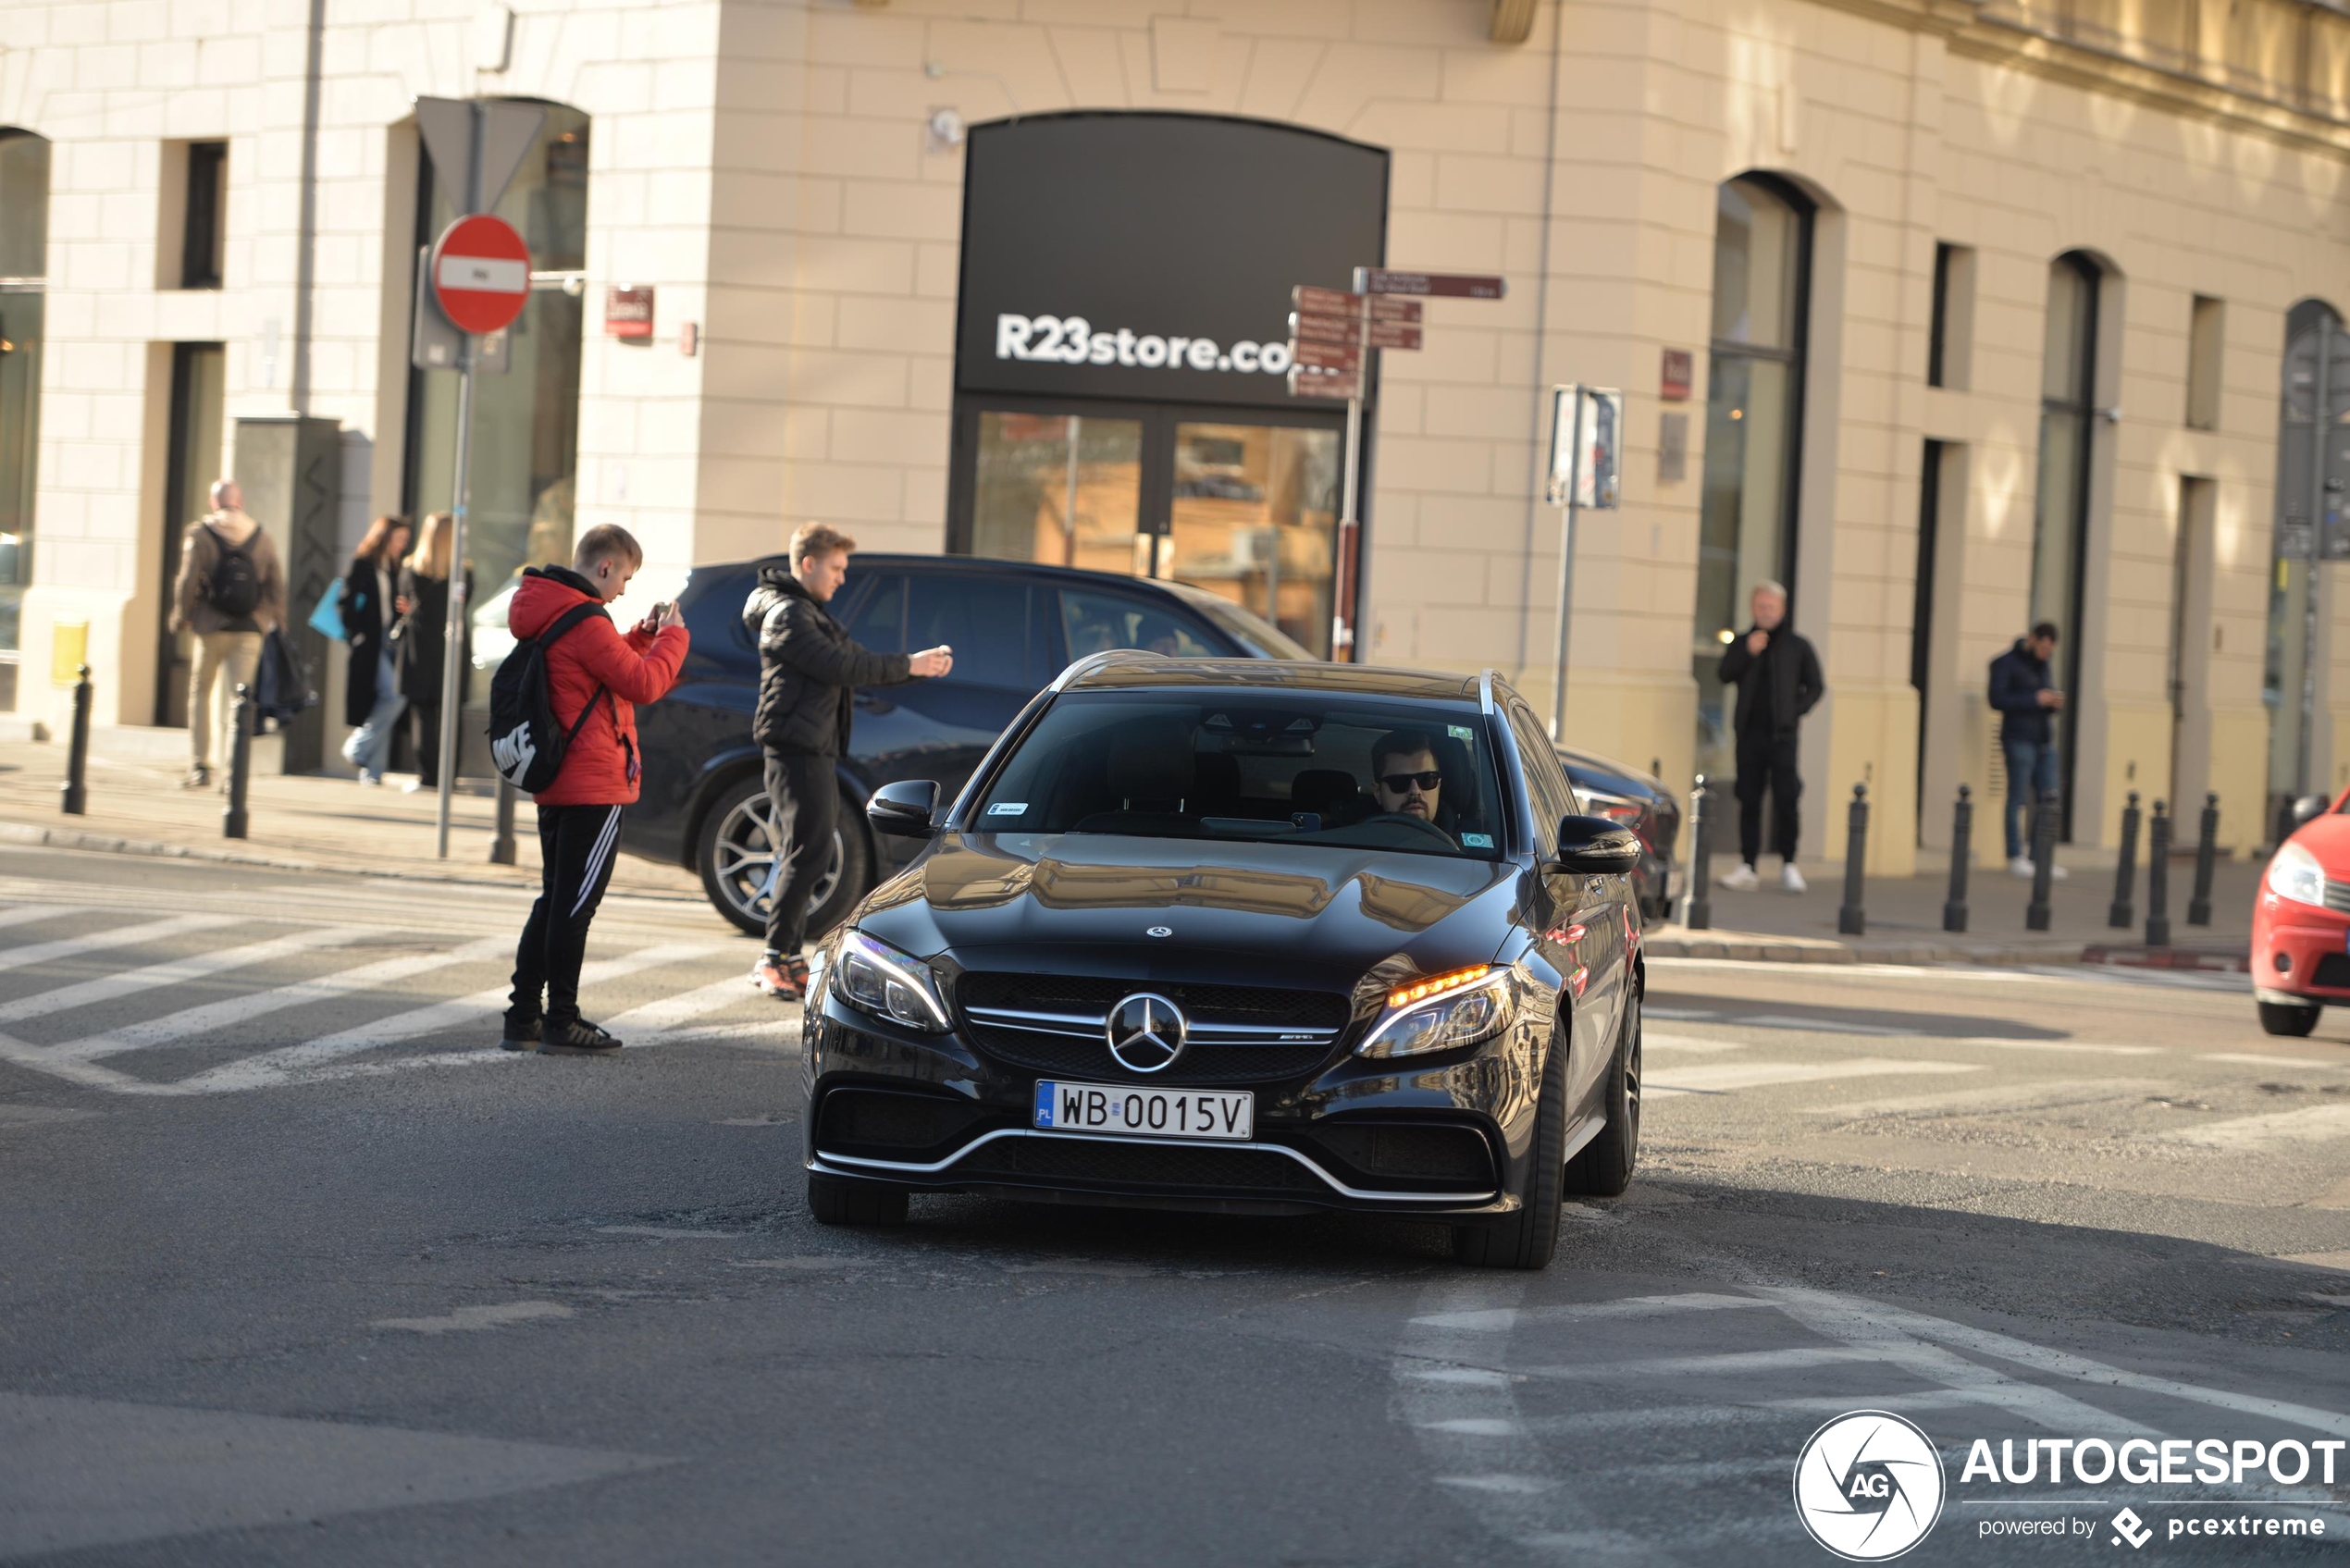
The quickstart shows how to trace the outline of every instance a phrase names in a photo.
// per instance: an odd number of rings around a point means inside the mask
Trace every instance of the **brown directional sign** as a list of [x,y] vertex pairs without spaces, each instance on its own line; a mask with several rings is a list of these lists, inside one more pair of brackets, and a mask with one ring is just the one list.
[[1355,294],[1300,285],[1292,290],[1292,302],[1297,315],[1350,321],[1358,319],[1367,313],[1373,322],[1419,323],[1423,318],[1423,306],[1418,300],[1382,295]]
[[1355,343],[1360,340],[1362,327],[1358,319],[1292,313],[1289,318],[1290,336],[1296,340],[1311,340],[1330,343]]
[[1368,327],[1367,344],[1373,348],[1394,350],[1416,351],[1422,348],[1422,329],[1418,327],[1375,320]]
[[1443,274],[1368,269],[1367,291],[1374,295],[1404,295],[1498,300],[1504,296],[1505,281],[1498,276]]
[[1290,349],[1293,364],[1335,372],[1354,373],[1361,365],[1362,351],[1353,344],[1335,344],[1303,340],[1293,341]]
[[1305,368],[1292,368],[1288,377],[1291,395],[1342,400],[1356,398],[1361,395],[1361,381],[1357,375],[1316,371]]

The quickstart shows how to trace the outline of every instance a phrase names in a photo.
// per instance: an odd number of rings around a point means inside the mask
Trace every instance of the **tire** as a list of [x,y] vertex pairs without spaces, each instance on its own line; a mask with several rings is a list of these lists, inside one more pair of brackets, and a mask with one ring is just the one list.
[[1618,1196],[1627,1188],[1637,1163],[1640,1112],[1640,1088],[1643,1070],[1641,1038],[1641,993],[1636,979],[1627,1002],[1616,1048],[1603,1080],[1602,1100],[1606,1120],[1603,1129],[1566,1166],[1564,1190],[1570,1194],[1609,1197]]
[[1555,1030],[1544,1071],[1528,1172],[1519,1210],[1499,1222],[1454,1227],[1453,1248],[1457,1261],[1473,1266],[1535,1270],[1546,1267],[1554,1251],[1562,1212],[1569,1022],[1563,1018]]
[[2273,1036],[2306,1037],[2315,1029],[2323,1009],[2318,1006],[2301,1006],[2261,1001],[2257,1003],[2258,1020],[2265,1033]]
[[905,1224],[909,1211],[909,1191],[901,1187],[810,1173],[807,1177],[807,1197],[811,1215],[817,1223],[829,1226],[894,1227]]
[[[766,884],[775,850],[770,831],[765,787],[761,777],[749,774],[723,790],[705,813],[696,845],[695,862],[710,904],[748,935],[764,936],[770,896]],[[811,938],[831,931],[869,889],[870,856],[855,804],[844,794],[837,809],[834,862],[816,886],[808,929]]]

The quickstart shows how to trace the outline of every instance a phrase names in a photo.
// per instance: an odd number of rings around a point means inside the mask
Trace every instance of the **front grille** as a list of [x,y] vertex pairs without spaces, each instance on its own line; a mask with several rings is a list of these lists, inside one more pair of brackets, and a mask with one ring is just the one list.
[[2318,987],[2337,988],[2350,988],[2350,953],[2336,952],[2324,955],[2319,960],[2308,982]]
[[[1349,1000],[1342,994],[1275,988],[980,971],[963,974],[956,991],[973,1041],[987,1056],[1006,1065],[1042,1074],[1083,1076],[1107,1081],[1211,1084],[1280,1080],[1307,1075],[1331,1058],[1349,1018]],[[1156,1074],[1136,1074],[1119,1065],[1108,1051],[1101,1021],[1120,999],[1143,989],[1166,996],[1182,1008],[1194,1031],[1184,1052],[1173,1067]],[[1028,1023],[986,1014],[1037,1014]],[[1284,1034],[1311,1034],[1307,1040],[1281,1040]]]
[[823,1096],[818,1124],[817,1145],[824,1150],[884,1157],[906,1157],[918,1151],[944,1150],[940,1147],[958,1141],[987,1114],[971,1104],[934,1096],[858,1087],[842,1087]]
[[1176,1144],[1147,1144],[1070,1138],[1008,1138],[989,1142],[955,1165],[950,1173],[960,1179],[991,1176],[1096,1182],[1119,1186],[1206,1189],[1236,1191],[1328,1195],[1329,1188],[1290,1157],[1264,1150]]
[[2350,913],[2350,882],[2340,881],[2329,878],[2324,883],[2323,899],[2326,907],[2340,912]]
[[1332,1123],[1316,1128],[1310,1137],[1343,1164],[1368,1179],[1401,1179],[1430,1181],[1465,1188],[1490,1189],[1494,1181],[1492,1162],[1487,1142],[1477,1130],[1464,1126]]

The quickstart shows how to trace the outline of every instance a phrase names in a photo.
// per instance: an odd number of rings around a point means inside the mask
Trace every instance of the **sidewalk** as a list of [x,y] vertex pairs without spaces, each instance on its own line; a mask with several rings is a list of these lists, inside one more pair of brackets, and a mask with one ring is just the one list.
[[[2115,882],[2115,870],[2081,864],[2051,889],[2051,930],[2033,932],[2023,923],[2033,884],[2010,875],[2003,863],[1975,868],[1970,874],[1968,931],[1945,932],[1941,919],[1948,890],[1947,871],[1911,878],[1871,880],[1864,887],[1865,935],[1843,938],[1837,930],[1843,895],[1841,867],[1816,862],[1807,869],[1811,890],[1792,896],[1771,885],[1778,863],[1765,859],[1763,888],[1739,894],[1713,888],[1711,929],[1695,932],[1673,923],[1651,930],[1645,946],[1656,956],[1757,958],[1801,962],[1966,962],[2005,964],[2091,961],[2170,968],[2233,969],[2248,945],[2252,904],[2266,861],[2220,862],[2215,869],[2212,924],[2200,928],[2184,922],[2195,873],[2192,857],[2171,860],[2167,906],[2172,927],[2171,951],[2151,956],[2144,949],[2147,870],[2142,852],[2134,884],[2134,923],[2124,931],[2107,924]],[[1715,876],[1736,862],[1717,857]]]
[[[517,802],[515,866],[495,866],[487,860],[496,816],[493,787],[484,781],[463,781],[452,799],[449,858],[436,858],[436,795],[402,793],[396,782],[382,788],[363,788],[349,779],[254,772],[248,793],[248,838],[234,841],[221,834],[226,796],[220,789],[182,790],[183,759],[156,756],[146,731],[114,735],[93,731],[85,816],[66,816],[60,808],[67,751],[63,743],[0,742],[0,842],[204,859],[287,870],[381,876],[475,885],[535,888],[540,877],[534,809],[526,799]],[[682,869],[621,854],[611,884],[617,893],[706,903],[698,878]]]

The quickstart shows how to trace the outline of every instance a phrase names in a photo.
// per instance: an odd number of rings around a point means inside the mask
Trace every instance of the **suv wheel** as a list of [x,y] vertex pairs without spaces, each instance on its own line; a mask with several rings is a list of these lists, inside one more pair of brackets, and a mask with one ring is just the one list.
[[1498,1222],[1464,1225],[1453,1229],[1454,1253],[1459,1261],[1475,1266],[1539,1269],[1547,1266],[1553,1253],[1562,1215],[1569,1021],[1563,1017],[1554,1033],[1544,1071],[1528,1171],[1519,1210]]
[[1637,983],[1629,994],[1617,1044],[1602,1089],[1605,1126],[1570,1162],[1565,1172],[1565,1190],[1570,1193],[1610,1197],[1620,1195],[1628,1186],[1637,1160],[1640,1112],[1641,1055],[1641,994]]
[[[724,790],[705,815],[696,851],[696,862],[706,895],[713,907],[747,934],[764,935],[771,904],[777,847],[773,838],[769,803],[762,778],[748,775]],[[832,858],[810,895],[810,936],[830,932],[867,889],[868,848],[856,824],[856,805],[844,795],[838,803]]]

